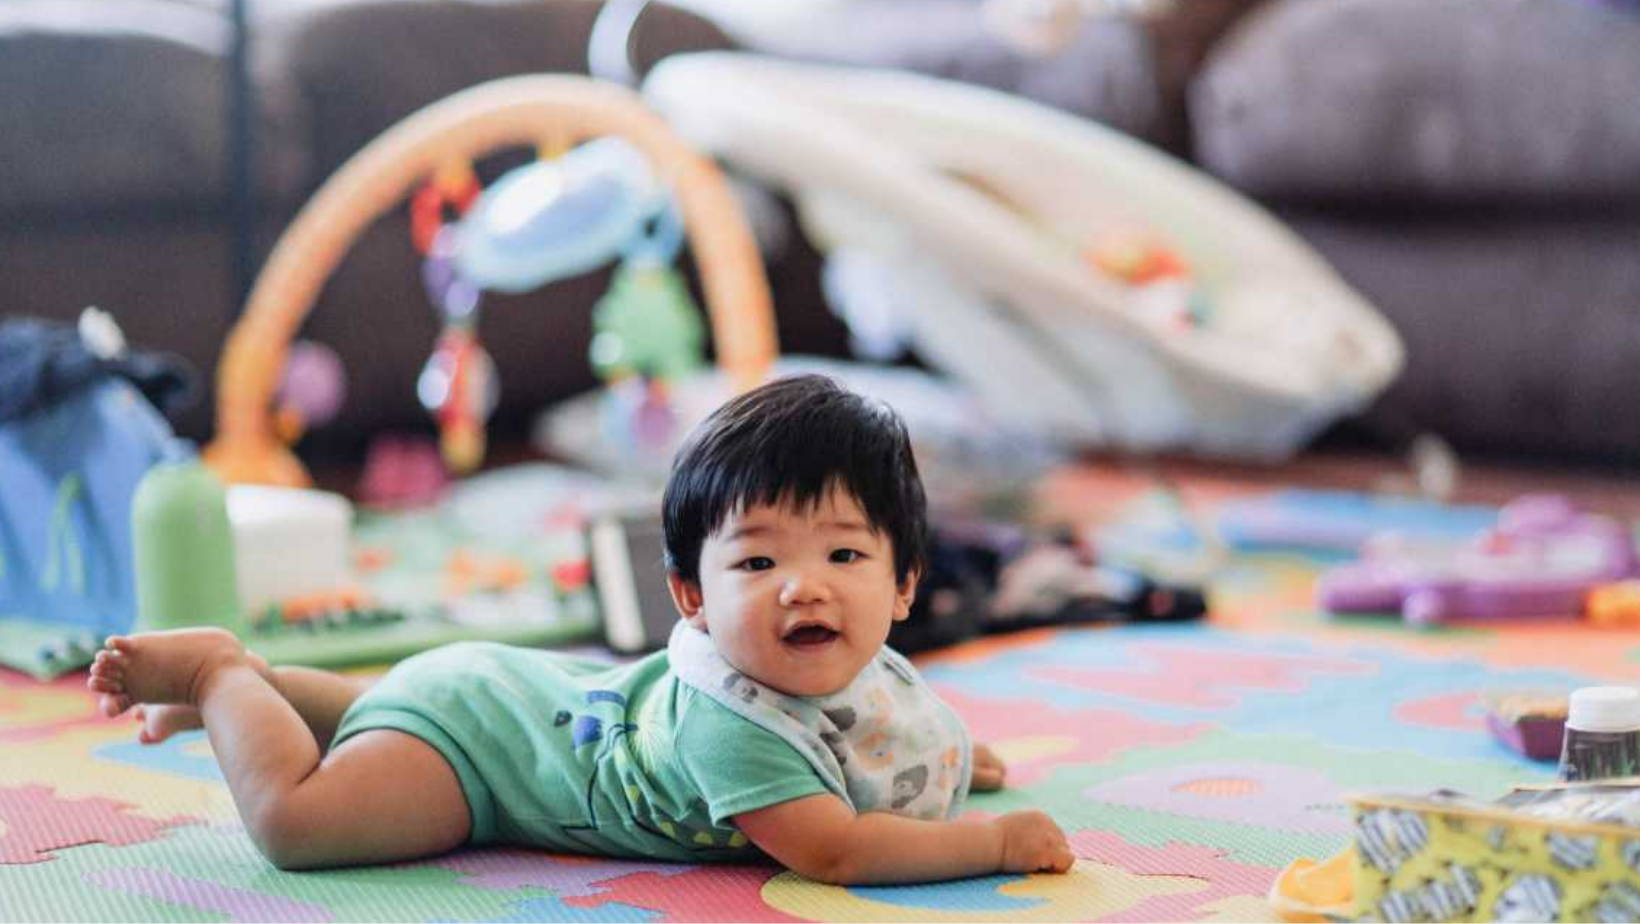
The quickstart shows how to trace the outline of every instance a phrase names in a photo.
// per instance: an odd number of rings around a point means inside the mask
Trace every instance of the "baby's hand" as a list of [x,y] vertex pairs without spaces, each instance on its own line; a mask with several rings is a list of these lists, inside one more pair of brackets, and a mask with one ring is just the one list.
[[976,744],[973,750],[973,763],[971,779],[971,790],[976,792],[993,791],[1003,787],[1006,769],[1004,762],[991,749],[984,745]]
[[1064,833],[1046,814],[1034,810],[1009,813],[998,818],[993,822],[1001,829],[1003,836],[1002,872],[1030,873],[1039,872],[1065,873],[1075,862]]

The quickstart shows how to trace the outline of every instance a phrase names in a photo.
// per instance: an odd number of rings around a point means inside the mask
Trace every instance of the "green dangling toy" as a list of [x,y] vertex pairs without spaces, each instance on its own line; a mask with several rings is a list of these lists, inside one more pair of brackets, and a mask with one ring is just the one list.
[[657,262],[627,259],[618,267],[609,291],[595,304],[593,316],[594,334],[590,351],[595,372],[608,383],[636,375],[667,383],[701,368],[704,332],[698,311],[683,279],[673,267]]
[[671,265],[682,241],[682,228],[673,209],[662,211],[652,232],[638,235],[626,248],[609,290],[594,306],[590,359],[595,372],[610,386],[612,395],[629,390],[634,380],[644,385],[637,407],[628,406],[632,430],[642,444],[655,445],[666,441],[677,418],[669,400],[671,385],[704,366],[705,331],[700,313],[681,274]]

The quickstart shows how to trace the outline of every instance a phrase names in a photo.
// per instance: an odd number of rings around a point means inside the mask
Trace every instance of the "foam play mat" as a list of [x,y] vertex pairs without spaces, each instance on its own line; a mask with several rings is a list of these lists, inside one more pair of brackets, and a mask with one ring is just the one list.
[[473,850],[413,863],[322,872],[281,873],[260,858],[245,834],[202,736],[193,732],[151,748],[136,744],[132,723],[97,718],[78,674],[45,684],[0,670],[0,920],[267,921],[974,921],[1264,920],[1272,915],[1264,897],[1279,868],[1296,858],[1330,856],[1349,836],[1341,795],[1362,790],[1421,792],[1444,786],[1491,798],[1518,782],[1548,780],[1553,767],[1527,761],[1498,745],[1485,730],[1481,699],[1487,691],[1632,679],[1640,651],[1635,635],[1560,621],[1415,630],[1388,621],[1336,620],[1315,612],[1311,592],[1319,564],[1300,555],[1264,553],[1237,556],[1214,582],[1212,620],[1200,625],[1046,630],[983,639],[920,660],[930,682],[1009,763],[1009,787],[967,804],[975,818],[1027,807],[1045,810],[1065,828],[1079,861],[1067,876],[1004,875],[921,886],[846,888],[818,885],[771,866],[691,866],[551,855],[516,849]]

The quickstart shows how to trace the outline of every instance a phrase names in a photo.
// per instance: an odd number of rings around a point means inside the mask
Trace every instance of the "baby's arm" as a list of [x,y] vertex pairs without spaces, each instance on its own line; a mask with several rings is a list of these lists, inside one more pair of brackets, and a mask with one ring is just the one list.
[[734,816],[735,825],[758,847],[785,866],[809,878],[836,884],[894,883],[940,880],[1001,872],[1066,872],[1074,861],[1063,833],[1045,814],[1033,811],[1014,812],[989,821],[924,821],[881,812],[857,814],[835,795],[821,793]]

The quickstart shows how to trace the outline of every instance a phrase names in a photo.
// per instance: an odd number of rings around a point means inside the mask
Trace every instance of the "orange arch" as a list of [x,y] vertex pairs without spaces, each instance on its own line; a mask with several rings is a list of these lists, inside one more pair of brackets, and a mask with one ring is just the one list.
[[676,198],[702,282],[718,363],[740,390],[762,381],[779,352],[768,282],[750,227],[720,172],[711,161],[688,146],[628,88],[578,75],[531,75],[493,81],[459,92],[406,118],[355,154],[317,191],[276,244],[251,291],[244,314],[230,333],[217,372],[217,434],[202,454],[205,462],[226,481],[305,486],[311,483],[304,467],[275,434],[271,405],[289,345],[331,274],[360,234],[440,166],[458,160],[471,160],[498,149],[558,138],[568,142],[601,135],[620,135],[640,149]]

